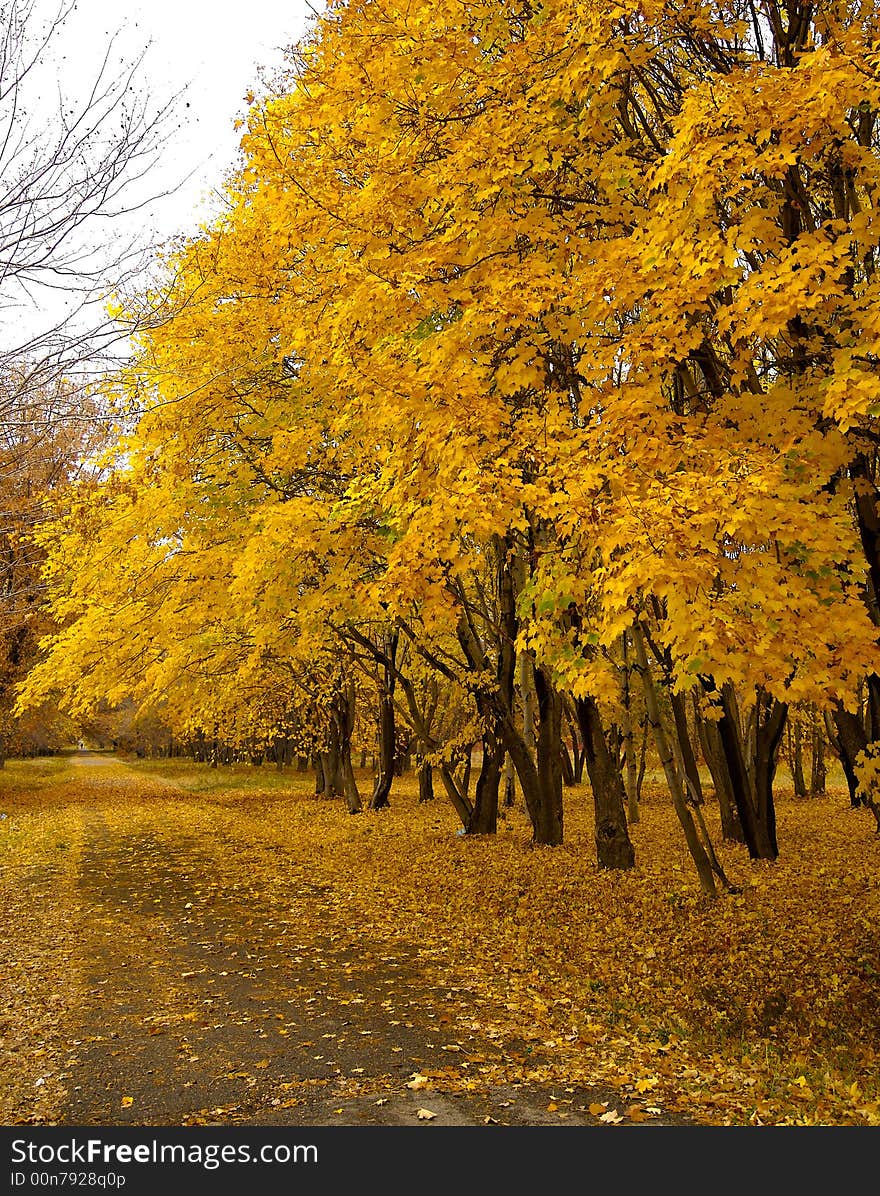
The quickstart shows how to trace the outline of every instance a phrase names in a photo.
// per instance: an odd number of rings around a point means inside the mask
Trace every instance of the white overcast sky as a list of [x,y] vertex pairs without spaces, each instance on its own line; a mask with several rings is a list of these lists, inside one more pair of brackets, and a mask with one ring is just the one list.
[[[192,233],[222,207],[215,193],[236,161],[240,136],[233,123],[247,112],[246,92],[258,87],[262,70],[270,75],[283,62],[283,48],[299,42],[313,22],[313,7],[305,0],[173,0],[20,0],[19,9],[33,5],[26,26],[33,45],[66,5],[69,13],[50,39],[23,91],[22,107],[29,128],[38,132],[45,123],[48,143],[57,127],[59,108],[82,109],[108,52],[118,75],[146,48],[136,88],[158,110],[182,92],[164,124],[160,161],[122,199],[138,211],[106,221],[85,221],[81,243],[95,246],[111,263],[114,250],[135,240],[155,246],[177,235]],[[95,312],[100,320],[104,301],[97,299],[83,310],[76,295],[38,286],[18,287],[0,292],[0,347],[12,352],[66,320],[76,328],[93,326]],[[2,112],[8,115],[10,98]]]
[[[152,178],[153,187],[161,180],[173,185],[193,171],[193,176],[173,197],[156,204],[149,214],[159,233],[185,232],[193,226],[200,199],[221,182],[224,174],[234,162],[240,134],[234,131],[234,120],[245,113],[245,93],[258,82],[259,67],[271,69],[282,61],[281,48],[297,42],[309,28],[310,8],[305,0],[141,0],[77,0],[55,47],[62,47],[61,82],[65,88],[76,89],[81,71],[95,68],[110,38],[117,34],[120,56],[130,56],[150,42],[144,66],[144,85],[158,102],[186,87],[164,143],[162,173]],[[57,0],[38,0],[46,12],[52,13]]]

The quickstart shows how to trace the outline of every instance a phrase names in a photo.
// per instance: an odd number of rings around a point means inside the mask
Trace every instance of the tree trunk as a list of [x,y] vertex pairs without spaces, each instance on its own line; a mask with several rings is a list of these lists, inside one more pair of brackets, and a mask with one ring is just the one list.
[[808,794],[803,765],[803,732],[799,714],[794,718],[788,720],[787,733],[787,751],[789,767],[793,782],[794,796],[798,798],[805,798]]
[[390,804],[389,797],[394,776],[396,737],[394,700],[390,685],[386,682],[379,696],[379,713],[378,736],[379,743],[378,762],[378,770],[369,807],[374,810],[388,808]]
[[430,801],[434,799],[433,784],[432,765],[424,759],[419,759],[418,766],[419,802],[422,803]]
[[621,771],[615,764],[608,749],[599,709],[593,698],[576,698],[575,707],[585,752],[586,765],[593,794],[595,817],[595,841],[599,867],[621,870],[632,868],[635,862],[635,852],[628,834],[625,806],[626,795]]
[[749,738],[753,744],[751,762],[747,758],[734,688],[730,682],[725,682],[721,692],[722,715],[718,727],[731,782],[737,811],[751,858],[773,860],[778,857],[775,812],[772,788],[778,751],[785,724],[787,706],[759,690],[756,695],[756,704]]
[[689,733],[685,698],[681,693],[671,692],[670,698],[678,743],[684,771],[684,777],[691,800],[696,804],[702,804],[704,799],[701,780]]
[[[569,728],[571,745],[570,754],[573,777],[572,784],[577,785],[582,784],[586,759],[586,754],[579,731],[577,717],[571,699],[567,696],[563,696],[563,713]],[[563,765],[565,768],[565,762],[563,758]]]
[[849,784],[852,806],[862,805],[870,809],[874,817],[878,834],[880,834],[880,803],[873,793],[859,788],[856,767],[857,756],[868,747],[863,726],[860,720],[848,712],[838,703],[834,713],[834,722],[837,729],[841,760]]
[[811,758],[810,781],[810,793],[812,797],[824,796],[826,792],[827,773],[825,759],[825,742],[822,722],[814,709],[811,713]]
[[466,794],[462,793],[451,769],[447,764],[440,764],[440,771],[441,780],[465,830],[467,829],[473,814],[473,807]]
[[848,711],[838,702],[832,714],[836,736],[832,742],[838,754],[847,781],[851,806],[856,807],[862,805],[862,797],[858,790],[858,780],[855,766],[857,757],[868,745],[862,720]]
[[626,772],[625,782],[629,823],[635,825],[640,819],[637,764],[632,716],[632,698],[629,633],[624,631],[622,638],[623,667],[621,688],[622,704],[621,723],[622,727],[624,756]]
[[343,791],[342,769],[339,748],[334,736],[328,747],[321,751],[321,761],[324,786],[321,792],[322,796],[330,798],[340,797]]
[[473,743],[467,747],[464,759],[461,778],[459,785],[462,795],[469,800],[469,794],[470,780],[472,769]]
[[563,836],[562,777],[560,760],[561,700],[542,672],[535,668],[539,729],[536,747],[537,761],[533,756],[510,709],[500,726],[506,749],[510,754],[523,795],[533,832],[533,842],[542,845],[559,845]]
[[335,797],[342,796],[350,813],[359,813],[362,807],[353,769],[351,755],[351,736],[354,724],[354,698],[353,685],[338,688],[331,703],[327,750],[322,753],[327,796]]
[[519,687],[523,712],[523,736],[527,749],[534,754],[536,745],[535,732],[535,689],[531,659],[527,653],[521,653],[518,659]]
[[636,667],[642,679],[648,718],[672,799],[675,811],[683,830],[687,846],[695,865],[702,890],[706,895],[713,897],[718,896],[711,861],[700,839],[698,831],[687,805],[684,791],[662,722],[657,695],[647,657],[643,634],[640,626],[636,625],[633,630],[633,643],[636,659]]
[[495,731],[491,730],[484,733],[482,740],[482,762],[476,785],[474,804],[472,815],[466,828],[468,834],[494,834],[497,830],[499,795],[502,768],[505,752],[503,744]]
[[847,710],[838,702],[833,715],[837,729],[837,740],[841,754],[841,760],[849,788],[851,806],[866,806],[873,813],[877,830],[880,835],[880,801],[876,800],[873,793],[867,793],[858,787],[858,777],[856,773],[856,761],[858,754],[868,747],[867,740],[861,720]]
[[506,808],[512,808],[515,804],[515,771],[512,759],[509,753],[506,753],[503,776],[503,803]]
[[745,837],[736,808],[733,791],[717,723],[703,717],[697,706],[697,701],[695,696],[695,714],[698,734],[704,759],[711,776],[715,793],[719,806],[723,838],[729,842],[745,843]]
[[570,753],[564,739],[560,742],[560,760],[563,779],[563,783],[565,787],[573,787],[575,783],[575,777],[574,764]]
[[533,823],[535,842],[546,845],[557,845],[563,842],[563,789],[561,759],[562,707],[561,699],[543,669],[535,666],[534,677],[538,711],[538,733],[536,745],[540,798]]

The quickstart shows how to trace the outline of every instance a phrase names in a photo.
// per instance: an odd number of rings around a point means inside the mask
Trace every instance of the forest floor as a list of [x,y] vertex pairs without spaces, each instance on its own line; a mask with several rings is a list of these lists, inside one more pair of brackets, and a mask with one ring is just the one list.
[[241,766],[213,769],[181,761],[124,762],[94,753],[8,764],[0,776],[0,908],[6,929],[0,955],[0,1119],[4,1123],[99,1125],[553,1124],[880,1125],[880,926],[877,876],[880,847],[869,813],[851,809],[842,788],[819,800],[779,799],[780,861],[751,863],[742,847],[724,844],[724,863],[739,892],[701,898],[667,799],[649,785],[634,838],[639,866],[625,875],[596,869],[588,789],[567,791],[567,844],[555,849],[531,847],[523,813],[511,809],[496,837],[464,838],[442,799],[419,806],[412,781],[398,781],[390,810],[350,817],[340,803],[315,799],[307,775]]

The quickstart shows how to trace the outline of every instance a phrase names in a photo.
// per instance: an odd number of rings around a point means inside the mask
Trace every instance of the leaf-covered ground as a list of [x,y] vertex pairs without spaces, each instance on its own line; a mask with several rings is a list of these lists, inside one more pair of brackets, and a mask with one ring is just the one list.
[[880,840],[839,788],[821,800],[779,799],[780,861],[751,863],[742,848],[724,845],[724,865],[741,891],[710,903],[700,897],[669,803],[659,787],[648,792],[634,837],[640,866],[630,874],[600,873],[595,866],[588,790],[567,793],[567,844],[558,849],[531,848],[524,815],[513,809],[496,838],[465,839],[442,800],[420,806],[411,782],[397,781],[391,811],[348,817],[341,805],[314,798],[309,777],[243,767],[213,770],[181,762],[130,765],[90,756],[9,764],[0,777],[0,907],[6,928],[0,968],[0,1113],[4,1122],[123,1123],[537,1123],[878,1124],[876,1030],[880,1020],[880,937],[876,880]]

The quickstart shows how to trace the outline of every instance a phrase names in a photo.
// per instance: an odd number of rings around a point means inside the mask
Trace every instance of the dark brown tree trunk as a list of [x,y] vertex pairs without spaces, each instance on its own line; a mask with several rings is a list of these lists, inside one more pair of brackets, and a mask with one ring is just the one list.
[[[491,748],[488,754],[492,761],[491,782],[495,786],[495,760],[499,781],[504,749],[509,752],[520,781],[533,830],[533,841],[538,844],[555,845],[562,842],[562,774],[560,757],[562,706],[560,698],[545,674],[536,667],[534,683],[539,731],[534,758],[528,744],[531,718],[521,729],[515,717],[513,699],[516,665],[515,645],[518,627],[514,578],[512,573],[509,542],[499,537],[494,541],[499,622],[498,653],[495,671],[497,683],[491,688],[479,688],[475,694],[479,714],[498,742],[498,752]],[[459,620],[457,631],[459,642],[472,670],[484,674],[490,666],[489,659],[465,608]],[[528,678],[529,658],[520,660],[521,674]]]
[[418,766],[419,802],[422,803],[430,801],[434,799],[432,765],[424,759],[419,759]]
[[319,752],[314,755],[313,760],[315,771],[315,786],[314,791],[316,796],[324,795],[327,791],[327,781],[324,766],[324,758],[322,753]]
[[515,771],[512,759],[508,752],[505,757],[505,762],[503,774],[503,803],[505,808],[512,808],[515,804]]
[[692,802],[702,804],[704,799],[701,780],[689,732],[685,699],[682,693],[670,692],[670,698],[678,743],[689,797]]
[[575,777],[574,764],[564,739],[560,742],[560,761],[564,787],[573,787],[575,783]]
[[338,742],[334,741],[336,736],[332,736],[328,747],[321,752],[322,771],[324,780],[324,787],[321,791],[323,797],[333,798],[341,796],[343,791],[342,767]]
[[880,739],[880,677],[873,673],[868,675],[867,680],[866,726],[869,737],[872,742]]
[[354,689],[350,684],[338,688],[331,701],[327,748],[322,752],[326,795],[333,797],[342,796],[350,813],[358,813],[362,808],[351,759],[351,736],[354,724]]
[[282,770],[286,761],[288,742],[286,736],[276,736],[275,741],[275,761],[278,771]]
[[729,842],[745,843],[745,837],[738,815],[733,795],[733,790],[721,741],[717,723],[712,720],[704,718],[700,712],[695,709],[698,734],[704,759],[711,776],[715,793],[719,806],[723,838]]
[[824,728],[814,709],[811,713],[811,758],[810,781],[810,793],[812,797],[824,796],[826,791],[827,773],[825,759],[825,745]]
[[787,752],[789,767],[792,778],[794,794],[796,798],[806,798],[808,794],[803,765],[803,733],[799,715],[799,717],[788,720],[787,735]]
[[772,788],[778,752],[787,713],[787,706],[761,691],[756,694],[753,758],[748,760],[744,744],[737,699],[732,685],[727,681],[721,691],[722,715],[718,727],[730,778],[737,811],[751,858],[774,860],[778,857],[775,811]]
[[838,754],[848,786],[851,806],[858,807],[863,803],[859,790],[855,764],[858,756],[867,746],[867,739],[862,720],[848,711],[838,702],[832,713],[833,723],[836,735],[832,742]]
[[562,705],[560,696],[554,689],[548,676],[542,668],[536,666],[534,670],[535,691],[537,700],[538,730],[536,746],[539,787],[539,799],[533,820],[535,842],[546,845],[557,845],[563,842],[563,788],[560,752],[562,724]]
[[575,706],[594,802],[597,861],[600,868],[623,870],[633,868],[635,861],[635,852],[628,834],[626,814],[626,793],[622,775],[609,752],[599,709],[595,701],[589,697],[576,699]]
[[464,797],[469,800],[470,796],[469,790],[472,770],[473,744],[467,747],[464,760],[461,779],[459,783],[459,787]]
[[378,770],[369,807],[374,810],[390,807],[389,797],[394,776],[396,745],[395,715],[392,678],[386,678],[386,684],[379,696],[379,737]]
[[880,834],[880,803],[872,793],[859,789],[856,762],[859,753],[865,750],[868,745],[862,721],[847,711],[838,703],[833,714],[841,760],[850,790],[851,803],[853,806],[862,805],[870,809],[874,817],[878,834]]
[[[572,782],[565,781],[566,785],[571,784],[578,785],[582,783],[583,779],[586,757],[579,731],[577,717],[571,699],[565,695],[563,699],[563,713],[569,729],[571,746],[570,751],[570,759],[572,775]],[[563,757],[563,768],[566,769],[566,761]],[[568,750],[566,745],[566,755]]]
[[559,739],[553,740],[553,727],[559,730],[561,723],[559,715],[559,696],[553,692],[543,675],[539,684],[537,668],[535,672],[539,728],[537,743],[537,760],[533,756],[511,710],[501,726],[505,746],[511,757],[523,795],[533,832],[533,843],[545,845],[557,845],[562,842],[563,827],[562,808],[562,780],[559,756]]
[[361,801],[353,770],[351,752],[351,738],[354,726],[354,685],[349,685],[337,695],[334,713],[334,717],[338,722],[343,794],[349,813],[354,814],[361,811]]
[[632,697],[630,651],[630,636],[628,631],[624,631],[622,637],[622,653],[623,663],[621,692],[622,702],[622,726],[625,769],[625,783],[629,821],[633,825],[638,823],[640,817],[639,802],[638,768],[636,757],[632,710]]
[[676,813],[700,881],[701,888],[707,896],[716,897],[717,893],[712,860],[700,838],[699,831],[688,806],[684,788],[662,720],[657,693],[646,651],[644,633],[637,622],[632,629],[632,639],[635,656],[635,667],[642,680],[648,720]]
[[858,787],[858,776],[856,772],[856,761],[858,754],[868,747],[868,741],[861,719],[847,710],[838,702],[832,714],[833,721],[837,734],[835,746],[843,768],[843,774],[848,780],[850,806],[871,805],[867,794],[862,793]]
[[441,780],[465,830],[467,829],[473,814],[473,807],[466,794],[463,794],[449,765],[441,764],[439,769]]
[[500,781],[505,752],[503,744],[494,731],[488,731],[483,734],[482,745],[482,762],[476,785],[473,812],[466,829],[468,834],[495,834],[497,829]]

